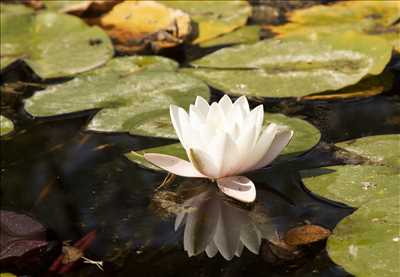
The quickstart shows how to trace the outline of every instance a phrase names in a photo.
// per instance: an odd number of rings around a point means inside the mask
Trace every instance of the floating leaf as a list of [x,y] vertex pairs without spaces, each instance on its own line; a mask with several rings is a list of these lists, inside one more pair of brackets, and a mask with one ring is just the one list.
[[270,30],[280,35],[281,37],[299,34],[307,34],[315,32],[332,33],[339,33],[344,31],[353,30],[381,36],[385,38],[392,43],[397,50],[400,42],[399,35],[399,31],[397,26],[397,32],[391,25],[400,18],[400,3],[397,1],[342,1],[329,6],[323,5],[319,5],[304,9],[296,10],[288,15],[289,23],[277,26],[265,26]]
[[334,230],[333,235],[329,237],[327,247],[329,255],[334,262],[344,267],[345,270],[356,276],[363,277],[375,276],[390,277],[399,276],[400,272],[399,262],[400,244],[400,201],[398,193],[392,197],[384,198],[369,202],[341,221]]
[[194,0],[186,1],[167,1],[158,1],[170,7],[182,10],[190,15],[193,21],[197,24],[198,34],[197,38],[192,42],[195,44],[207,41],[223,34],[228,33],[244,25],[251,14],[251,5],[246,1],[241,0],[219,1]]
[[[381,73],[391,57],[391,46],[383,39],[353,32],[348,32],[342,34],[302,36],[279,39],[272,39],[263,41],[250,45],[241,45],[222,49],[191,63],[195,66],[201,68],[185,69],[184,71],[204,80],[214,87],[230,94],[237,95],[245,95],[261,97],[301,97],[311,94],[332,90],[337,90],[356,83],[369,74],[374,75]],[[348,41],[356,41],[349,45]]]
[[[264,126],[272,122],[283,125],[285,125],[294,130],[294,136],[289,144],[283,151],[281,156],[277,160],[287,159],[305,152],[318,143],[320,139],[320,133],[317,128],[305,121],[297,118],[288,117],[282,114],[277,114],[265,113],[264,118]],[[137,152],[133,151],[127,154],[126,157],[132,161],[144,167],[156,170],[160,170],[160,169],[147,162],[143,157],[143,153],[160,153],[179,157],[187,160],[186,152],[182,147],[180,143],[146,149]]]
[[13,122],[9,119],[1,115],[0,116],[0,136],[2,136],[7,134],[13,131],[14,127],[14,126]]
[[24,5],[16,4],[8,4],[0,3],[0,11],[1,19],[11,16],[19,16],[23,15],[30,14],[34,13],[34,10]]
[[306,170],[300,172],[303,177],[303,182],[310,191],[331,200],[344,203],[350,206],[357,207],[371,200],[389,197],[393,195],[398,195],[400,191],[399,181],[400,175],[399,171],[390,167],[382,166],[360,165],[347,165],[343,166],[335,166]]
[[294,228],[289,230],[286,234],[284,240],[287,244],[294,246],[309,244],[318,241],[326,239],[331,233],[330,230],[323,227],[317,225],[313,225],[309,224],[310,225],[305,225],[297,227]]
[[78,76],[74,79],[65,83],[49,87],[37,93],[26,101],[25,110],[34,116],[52,116],[93,109],[101,109],[91,121],[88,126],[88,130],[110,132],[127,132],[138,135],[176,138],[169,117],[169,105],[174,104],[188,108],[189,104],[193,103],[197,95],[209,99],[209,88],[201,81],[181,73],[176,72],[177,64],[173,61],[165,58],[154,56],[141,57],[137,56],[112,59],[107,65],[95,70]]
[[207,41],[199,44],[200,47],[210,47],[226,45],[243,44],[254,43],[259,41],[260,26],[254,25],[252,26],[245,26],[238,29],[229,33]]
[[394,79],[393,73],[389,72],[385,72],[377,76],[373,76],[362,80],[358,83],[354,85],[349,86],[337,91],[329,91],[321,93],[304,96],[303,99],[314,100],[328,100],[337,99],[358,98],[362,98],[374,96],[379,94],[385,91],[389,91],[392,87]]
[[400,135],[396,134],[391,135],[382,135],[363,137],[358,139],[341,142],[336,144],[337,146],[365,157],[371,160],[372,162],[382,164],[399,169],[400,167],[400,158],[399,154],[400,144]]
[[56,0],[58,1],[50,0],[43,0],[43,3],[48,10],[72,14],[77,15],[81,15],[87,11],[101,13],[105,12],[111,9],[115,5],[123,0]]
[[23,60],[42,78],[52,78],[69,76],[92,69],[101,65],[108,61],[113,56],[113,49],[110,41],[104,31],[97,27],[90,27],[78,18],[73,16],[48,12],[41,12],[37,14],[25,12],[19,13],[7,8],[5,11],[6,16],[1,15],[1,57],[0,62],[2,71],[7,66],[17,60]]
[[149,43],[156,48],[163,48],[175,46],[183,41],[189,34],[191,30],[190,20],[190,16],[180,10],[169,8],[162,4],[154,1],[125,1],[115,6],[108,14],[101,18],[101,25],[105,28],[116,44],[117,49],[126,52],[134,52],[143,49]]

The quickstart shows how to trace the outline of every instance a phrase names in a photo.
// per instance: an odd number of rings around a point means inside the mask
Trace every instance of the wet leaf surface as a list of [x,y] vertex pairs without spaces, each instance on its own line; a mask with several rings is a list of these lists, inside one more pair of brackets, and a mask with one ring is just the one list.
[[399,194],[368,202],[352,214],[341,221],[334,230],[333,234],[328,240],[328,253],[335,263],[339,264],[352,274],[359,277],[376,276],[394,277],[399,275],[400,269],[398,265],[400,249],[400,236],[399,232],[400,224],[400,203]]
[[200,47],[210,47],[226,45],[243,44],[256,43],[259,39],[260,26],[253,25],[251,26],[245,26],[233,31],[229,33],[204,42],[199,44]]
[[[26,8],[6,8],[1,17],[1,50],[2,54],[0,62],[2,70],[9,65],[18,60],[22,60],[28,64],[38,76],[44,79],[62,77],[74,75],[81,72],[87,71],[102,65],[108,61],[113,55],[113,49],[110,40],[107,36],[104,31],[97,27],[90,27],[78,18],[73,16],[48,12],[40,12],[36,14],[27,12]],[[1,5],[2,9],[9,5]],[[13,28],[10,26],[18,26],[18,28]],[[60,32],[60,28],[64,31]]]
[[[346,32],[340,35],[334,34],[323,34],[305,35],[281,39],[269,39],[253,44],[230,47],[222,49],[193,62],[192,66],[197,67],[182,70],[204,80],[212,86],[227,93],[234,95],[244,95],[260,97],[301,97],[311,94],[340,89],[359,82],[364,76],[380,74],[391,57],[391,46],[384,39],[369,36],[354,32]],[[373,48],[366,46],[371,44],[376,46]],[[350,45],[348,41],[358,42]]]
[[189,14],[192,20],[196,23],[197,35],[193,43],[195,44],[207,41],[223,34],[228,33],[245,24],[252,11],[251,7],[247,1],[240,0],[222,1],[191,0],[191,1],[164,1],[159,2],[173,8],[179,9]]
[[[298,118],[288,117],[282,114],[264,113],[264,127],[273,122],[281,125],[285,125],[294,130],[294,136],[289,144],[284,149],[281,155],[277,159],[276,161],[280,161],[292,158],[297,155],[300,155],[314,146],[320,141],[320,132],[314,126],[307,122]],[[157,147],[127,153],[126,157],[132,161],[144,167],[156,170],[160,170],[160,169],[149,163],[143,158],[143,153],[160,153],[175,156],[183,159],[187,159],[186,153],[180,143]]]
[[161,3],[154,1],[126,1],[117,5],[108,13],[102,17],[100,21],[103,28],[105,28],[113,40],[118,50],[125,53],[136,52],[143,49],[149,44],[154,49],[158,49],[176,46],[184,41],[191,31],[190,19],[189,15],[177,9],[169,8]]
[[68,13],[76,15],[81,15],[87,12],[93,13],[95,14],[99,13],[103,13],[111,9],[115,5],[123,0],[56,0],[58,1],[50,0],[42,0],[41,2],[45,7],[47,9],[53,11]]
[[321,226],[308,224],[310,225],[299,226],[289,230],[286,234],[284,240],[287,244],[294,246],[303,245],[307,244],[326,239],[331,233],[331,231]]
[[174,61],[157,56],[147,57],[136,56],[136,57],[115,58],[105,66],[89,73],[83,74],[68,82],[50,87],[45,90],[38,92],[25,102],[25,108],[32,116],[52,116],[93,109],[101,109],[90,122],[87,128],[88,130],[108,132],[127,132],[138,135],[172,138],[176,138],[169,116],[169,105],[173,104],[187,108],[195,100],[196,96],[203,96],[205,100],[209,98],[209,90],[206,84],[201,81],[187,75],[175,72],[177,65]]
[[13,122],[9,119],[1,115],[0,116],[0,136],[2,136],[8,134],[14,130],[14,126]]

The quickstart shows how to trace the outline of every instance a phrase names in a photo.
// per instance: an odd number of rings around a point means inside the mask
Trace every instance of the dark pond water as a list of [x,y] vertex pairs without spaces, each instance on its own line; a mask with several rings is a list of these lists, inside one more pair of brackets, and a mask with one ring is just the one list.
[[[98,237],[84,255],[94,260],[104,260],[104,273],[93,265],[81,264],[65,276],[330,276],[342,277],[350,275],[331,261],[324,250],[324,241],[303,248],[301,258],[292,259],[276,254],[265,240],[271,240],[296,226],[311,223],[331,229],[344,217],[353,212],[353,208],[316,197],[303,187],[299,173],[303,169],[359,161],[343,158],[335,152],[334,142],[370,135],[400,133],[400,112],[399,79],[394,88],[385,94],[361,100],[324,102],[266,101],[264,105],[266,111],[283,113],[304,118],[319,128],[322,134],[321,142],[310,151],[288,162],[281,163],[254,173],[250,176],[257,186],[257,202],[250,207],[238,207],[228,201],[209,185],[199,184],[194,180],[179,178],[165,190],[154,192],[166,175],[141,168],[126,159],[123,154],[129,151],[175,142],[171,140],[154,139],[122,134],[105,134],[85,131],[85,126],[96,111],[91,111],[47,119],[33,119],[23,111],[23,100],[39,89],[36,85],[28,84],[21,90],[14,91],[2,85],[2,113],[12,119],[16,125],[16,131],[0,140],[1,154],[1,185],[0,198],[1,208],[31,215],[49,229],[48,238],[57,245],[62,241],[75,241],[94,229]],[[229,262],[219,254],[209,259],[205,253],[190,258],[184,248],[185,228],[210,224],[207,220],[186,220],[178,230],[174,231],[175,215],[166,211],[165,205],[171,204],[165,196],[172,195],[177,191],[181,203],[186,203],[187,208],[196,207],[202,203],[202,192],[210,193],[205,199],[212,199],[214,208],[202,210],[203,215],[224,211],[230,227],[242,224],[245,217],[264,237],[259,256],[245,249],[240,258],[235,257]],[[2,84],[18,81],[33,81],[29,71],[18,67],[2,77]],[[183,58],[175,53],[167,53],[183,63],[207,53],[192,48]],[[44,263],[41,267],[29,269],[36,276],[45,276],[49,264]],[[221,92],[213,91],[212,100],[217,100],[222,96]],[[234,205],[227,212],[225,205]]]

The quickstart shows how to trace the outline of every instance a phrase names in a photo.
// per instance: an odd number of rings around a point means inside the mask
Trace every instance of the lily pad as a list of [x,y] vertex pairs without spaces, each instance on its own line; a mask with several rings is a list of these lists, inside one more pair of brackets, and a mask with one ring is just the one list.
[[[222,49],[191,63],[197,68],[184,69],[184,71],[208,82],[211,86],[233,95],[246,95],[260,97],[301,97],[311,94],[335,90],[357,83],[365,76],[380,74],[390,59],[391,55],[391,45],[383,39],[354,32],[348,32],[341,34],[316,34],[309,36],[302,36],[279,39],[271,39],[248,45],[241,45]],[[357,42],[349,44],[349,41]]]
[[42,0],[43,4],[45,5],[46,9],[53,11],[68,13],[76,15],[81,15],[87,11],[101,13],[105,12],[109,10],[121,0],[56,0],[58,1],[50,0]]
[[[278,157],[277,161],[280,160],[289,159],[308,150],[317,144],[320,139],[320,133],[316,127],[305,121],[298,118],[288,117],[282,114],[277,114],[265,113],[264,118],[264,126],[272,122],[279,124],[288,126],[294,131],[294,135],[291,141],[283,151],[281,156]],[[143,157],[143,153],[158,153],[172,155],[187,160],[186,152],[179,143],[163,146],[151,148],[138,151],[133,151],[126,154],[126,157],[132,161],[144,167],[156,170],[160,170],[160,169],[147,162]]]
[[101,18],[101,24],[112,38],[118,50],[125,52],[134,52],[143,49],[147,44],[151,43],[152,47],[157,49],[175,46],[183,42],[189,34],[191,30],[191,21],[189,15],[177,9],[170,8],[162,4],[155,1],[124,1],[116,6],[108,13]]
[[400,169],[400,157],[399,153],[400,145],[400,134],[394,134],[392,135],[381,135],[364,137],[353,140],[346,141],[335,144],[337,146],[345,149],[367,158],[372,162]]
[[333,234],[328,240],[327,248],[329,255],[334,262],[344,267],[345,270],[356,276],[363,277],[371,276],[390,277],[399,276],[400,272],[399,262],[400,244],[400,204],[399,193],[394,196],[369,202],[361,207],[356,212],[342,220],[335,228]]
[[244,44],[254,43],[259,41],[260,26],[253,25],[251,26],[245,26],[238,29],[229,33],[207,41],[199,44],[200,47],[212,47],[225,45]]
[[228,33],[246,24],[246,22],[252,11],[250,4],[244,0],[216,1],[208,1],[204,0],[200,1],[168,1],[158,1],[170,7],[182,10],[190,15],[192,20],[197,24],[198,34],[196,38],[193,42],[195,44],[207,41],[223,34]]
[[[6,8],[2,13],[1,20],[1,56],[0,63],[2,71],[7,66],[18,60],[22,60],[28,64],[33,70],[37,74],[43,79],[69,76],[95,68],[104,64],[113,56],[113,49],[110,40],[104,31],[97,27],[89,27],[83,21],[76,17],[70,15],[47,12],[31,13],[22,8],[18,10]],[[6,7],[9,5],[1,5]]]
[[176,72],[177,64],[173,61],[165,58],[154,56],[143,57],[137,56],[135,57],[126,57],[113,59],[105,66],[87,73],[79,75],[74,79],[65,83],[49,87],[42,91],[37,92],[34,96],[26,100],[25,107],[26,111],[32,115],[42,117],[59,115],[93,109],[101,109],[90,122],[87,128],[88,130],[108,132],[129,132],[130,134],[170,138],[177,138],[170,122],[169,113],[169,105],[174,104],[188,108],[189,104],[193,103],[198,95],[208,99],[210,95],[207,85],[199,80],[181,73]]
[[385,166],[359,165],[346,165],[344,166],[333,166],[301,171],[303,182],[309,190],[325,198],[338,202],[344,203],[350,206],[358,207],[367,202],[376,199],[384,198],[400,194],[400,188],[399,184],[400,176],[400,172],[393,168]]
[[9,119],[5,117],[0,115],[0,136],[1,136],[5,135],[13,131],[14,127],[13,122]]

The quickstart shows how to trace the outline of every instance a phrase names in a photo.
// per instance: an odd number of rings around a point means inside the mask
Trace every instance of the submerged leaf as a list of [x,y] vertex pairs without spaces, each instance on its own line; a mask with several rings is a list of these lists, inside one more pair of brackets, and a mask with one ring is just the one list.
[[347,271],[356,276],[362,277],[377,276],[394,277],[400,275],[400,267],[398,266],[400,249],[400,201],[398,193],[390,197],[379,199],[369,202],[361,207],[351,215],[342,220],[336,227],[328,240],[327,250],[329,255],[334,262],[342,266]]
[[295,246],[309,244],[318,241],[326,239],[331,233],[330,230],[323,227],[317,225],[313,225],[309,224],[309,225],[300,226],[289,230],[286,234],[284,240],[288,245]]
[[32,116],[52,116],[94,109],[101,109],[91,121],[88,126],[88,130],[108,132],[127,132],[138,135],[172,138],[176,138],[169,116],[169,105],[174,104],[187,108],[195,99],[197,95],[209,99],[209,90],[206,84],[199,80],[181,73],[176,73],[177,63],[165,58],[154,56],[136,56],[113,59],[106,65],[91,72],[79,75],[74,79],[65,83],[49,87],[25,101],[25,108]]
[[162,1],[158,1],[170,7],[182,10],[190,15],[192,19],[196,24],[196,28],[198,32],[196,39],[192,42],[195,44],[207,41],[223,34],[228,33],[244,25],[251,14],[251,6],[247,1],[241,0],[206,1],[206,0],[174,1],[164,0]]
[[[193,62],[192,65],[199,68],[186,69],[182,70],[206,81],[213,87],[233,95],[245,95],[261,97],[301,97],[311,94],[332,90],[337,90],[356,83],[366,76],[380,74],[390,59],[391,55],[391,45],[382,39],[353,32],[348,32],[343,34],[300,36],[281,39],[270,39],[250,45],[243,45],[222,49]],[[350,45],[348,41],[358,42]]]
[[9,119],[1,115],[0,116],[0,136],[2,136],[7,134],[13,131],[14,127],[14,126],[13,122]]
[[41,12],[37,14],[31,13],[17,13],[13,10],[7,9],[1,17],[1,57],[0,62],[2,71],[7,66],[18,60],[22,60],[28,64],[33,70],[37,74],[43,79],[69,76],[95,68],[107,62],[113,56],[113,49],[110,40],[107,36],[104,31],[97,27],[90,27],[78,18],[73,16],[49,12]]
[[[264,126],[272,122],[278,124],[287,126],[294,131],[294,135],[290,143],[284,149],[281,156],[278,157],[276,161],[284,160],[303,153],[317,144],[320,139],[320,133],[317,128],[305,121],[297,118],[288,117],[282,114],[277,114],[265,113],[264,118]],[[188,159],[185,151],[180,143],[146,149],[138,151],[133,151],[126,154],[126,157],[132,161],[144,167],[155,170],[160,170],[159,168],[146,161],[143,157],[143,153],[157,153],[175,156],[186,160]]]

